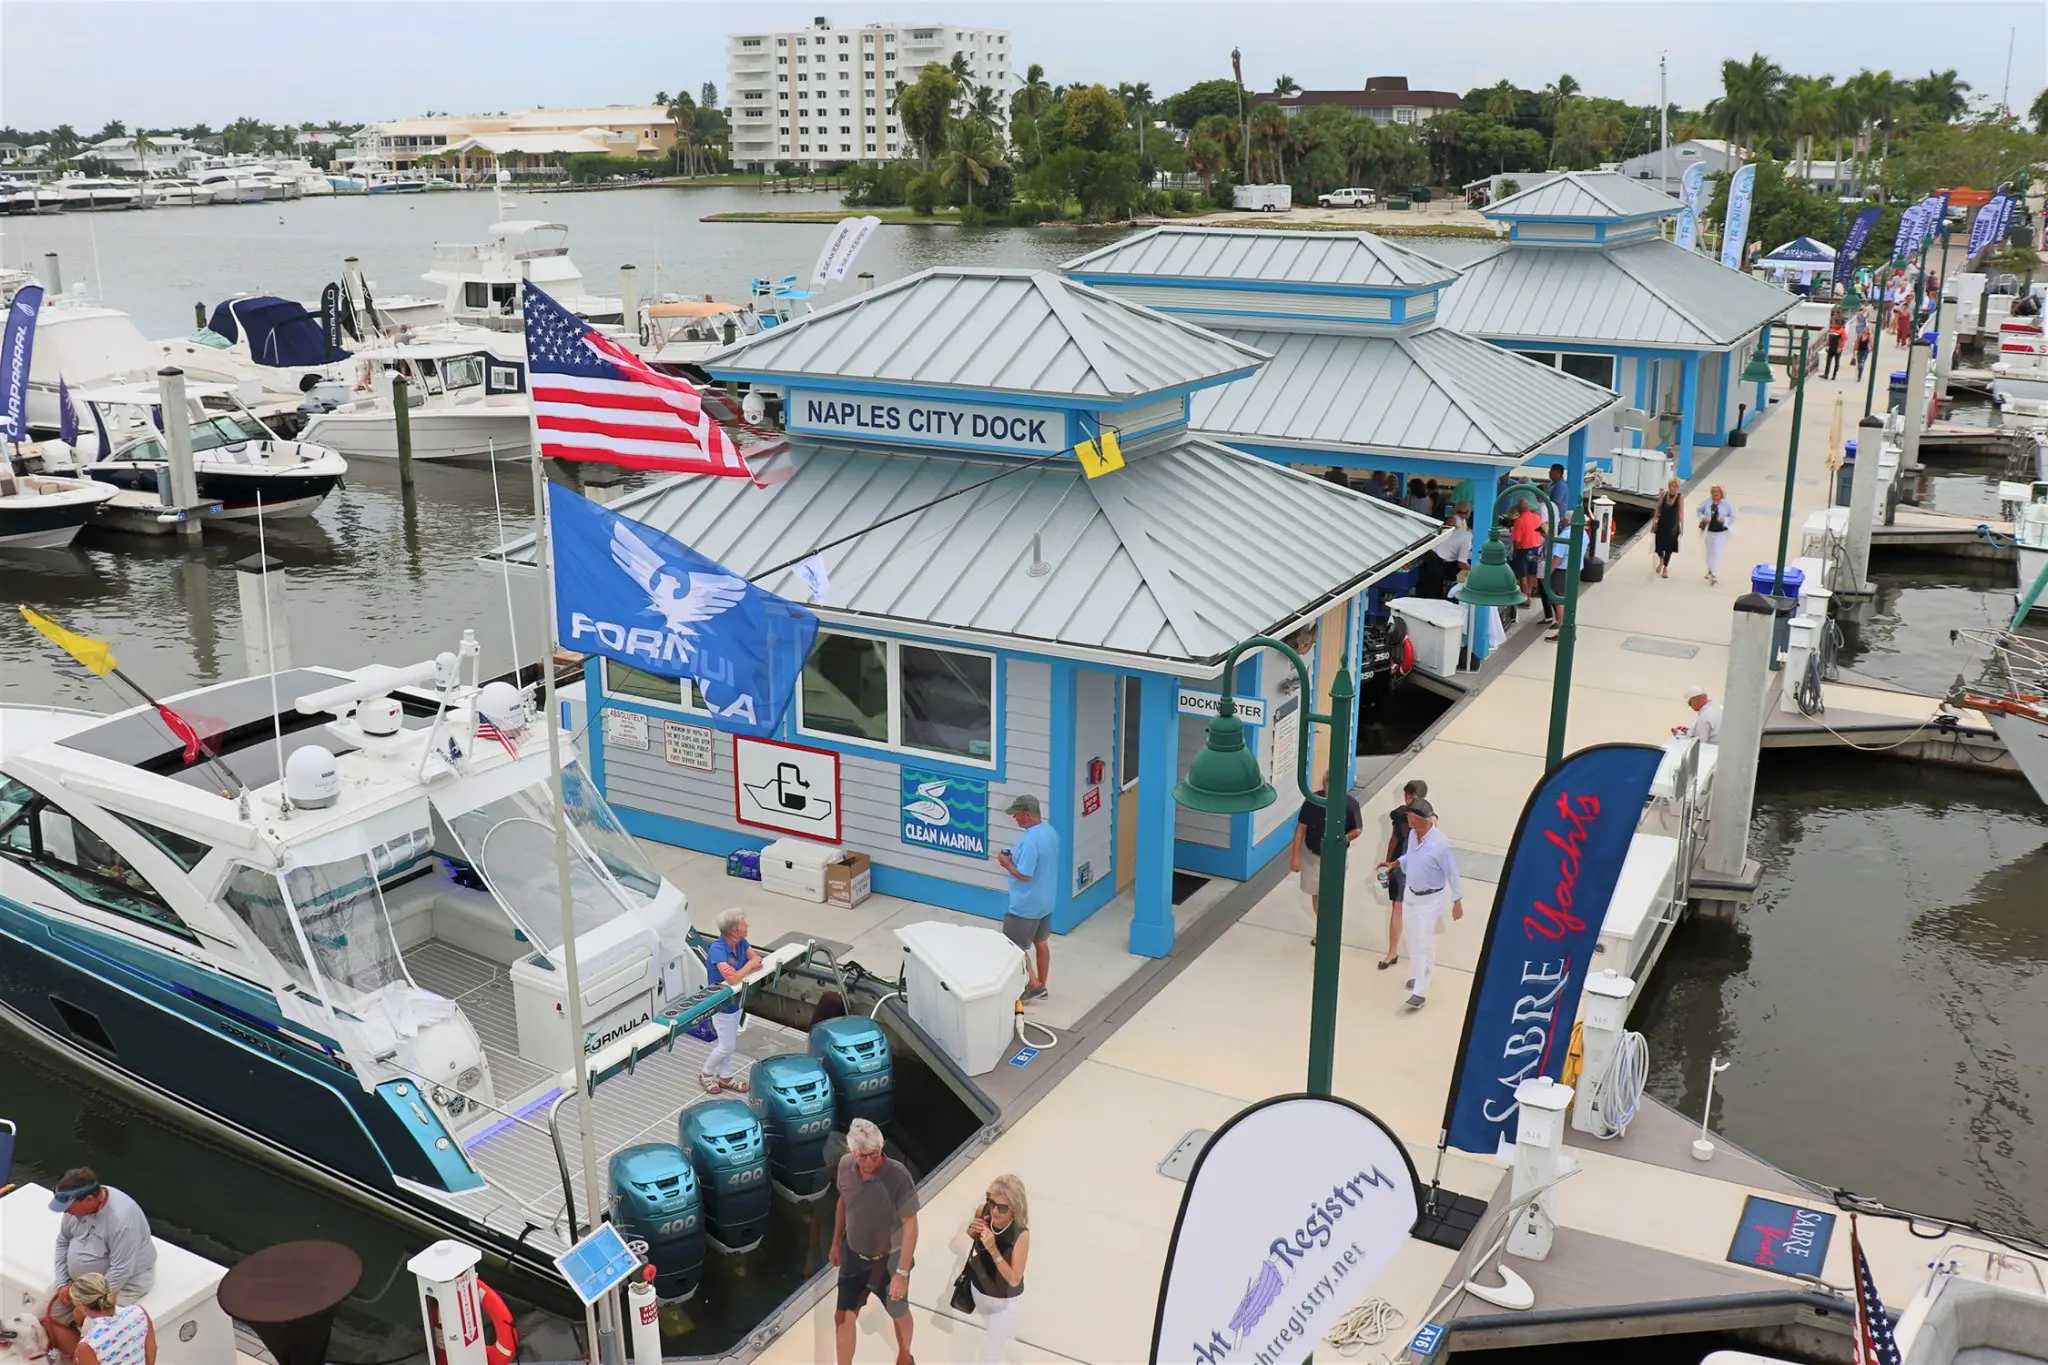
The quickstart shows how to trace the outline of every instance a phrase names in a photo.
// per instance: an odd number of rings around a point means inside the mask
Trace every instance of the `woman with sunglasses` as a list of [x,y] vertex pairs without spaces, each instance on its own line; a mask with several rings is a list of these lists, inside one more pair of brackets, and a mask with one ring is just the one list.
[[1026,1194],[1019,1178],[1006,1173],[991,1180],[985,1200],[968,1229],[972,1244],[966,1265],[974,1303],[987,1332],[982,1358],[984,1365],[996,1365],[1005,1360],[1007,1349],[1015,1334],[1014,1309],[1022,1290],[1030,1246]]

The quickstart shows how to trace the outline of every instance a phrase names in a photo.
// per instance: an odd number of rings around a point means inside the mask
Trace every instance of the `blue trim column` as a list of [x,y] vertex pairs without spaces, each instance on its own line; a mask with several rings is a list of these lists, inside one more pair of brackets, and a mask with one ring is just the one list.
[[[1645,389],[1651,361],[1647,353],[1637,352],[1632,356],[1635,372],[1634,395],[1632,406],[1638,412],[1645,412]],[[1642,431],[1631,432],[1631,448],[1641,449],[1645,443],[1645,435]]]
[[[1498,480],[1497,476],[1474,478],[1474,488],[1472,524],[1472,563],[1476,566],[1487,538],[1492,534]],[[1488,656],[1490,649],[1485,630],[1479,629],[1475,609],[1467,608],[1466,615],[1467,645],[1475,666]]]
[[[1575,501],[1583,499],[1584,493],[1585,469],[1589,444],[1589,430],[1582,426],[1570,433],[1568,438],[1567,469],[1566,481],[1568,491]],[[1561,517],[1569,516],[1570,508],[1559,509]]]
[[1053,900],[1053,930],[1065,934],[1081,919],[1074,913],[1073,896],[1077,818],[1075,770],[1076,667],[1072,662],[1056,661],[1050,667],[1050,706],[1049,729],[1050,759],[1049,791],[1044,796],[1043,815],[1060,837],[1059,882]]
[[[1768,400],[1768,383],[1758,383],[1755,387],[1754,401],[1751,405],[1751,425],[1767,410]],[[1768,360],[1771,330],[1768,324],[1760,330],[1756,345],[1757,350]],[[1875,352],[1875,346],[1873,346],[1873,359]]]
[[1689,351],[1684,353],[1681,363],[1680,402],[1680,423],[1678,437],[1678,477],[1684,481],[1692,477],[1698,398],[1699,356],[1697,352]]
[[1178,744],[1178,679],[1168,675],[1149,672],[1141,675],[1140,713],[1137,860],[1132,920],[1128,943],[1131,952],[1150,957],[1164,957],[1172,950],[1175,932],[1172,897],[1176,812],[1172,790],[1179,777]]

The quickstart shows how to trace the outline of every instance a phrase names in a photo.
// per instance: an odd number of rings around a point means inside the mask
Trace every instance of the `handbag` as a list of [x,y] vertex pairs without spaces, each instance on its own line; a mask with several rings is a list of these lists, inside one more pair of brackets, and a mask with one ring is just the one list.
[[[964,1263],[953,1285],[949,1303],[953,1310],[964,1315],[972,1315],[976,1309],[976,1303],[972,1292],[970,1274],[966,1263]],[[969,1254],[970,1259],[973,1254],[971,1250]]]

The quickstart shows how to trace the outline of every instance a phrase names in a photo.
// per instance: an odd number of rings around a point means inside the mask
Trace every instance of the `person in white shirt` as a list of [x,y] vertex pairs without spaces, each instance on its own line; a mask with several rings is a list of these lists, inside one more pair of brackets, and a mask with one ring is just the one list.
[[1674,726],[1671,731],[1674,736],[1688,735],[1708,743],[1718,743],[1723,713],[1722,704],[1712,701],[1705,687],[1692,687],[1685,692],[1684,700],[1695,713],[1695,720],[1689,725]]
[[[1442,926],[1445,903],[1449,897],[1451,919],[1462,918],[1462,885],[1449,839],[1436,827],[1433,806],[1424,798],[1418,798],[1407,808],[1412,835],[1408,849],[1398,860],[1405,878],[1402,935],[1415,975],[1407,984],[1410,994],[1405,1003],[1409,1009],[1420,1009],[1426,1003],[1434,962],[1437,935]],[[1391,861],[1380,865],[1391,869]]]

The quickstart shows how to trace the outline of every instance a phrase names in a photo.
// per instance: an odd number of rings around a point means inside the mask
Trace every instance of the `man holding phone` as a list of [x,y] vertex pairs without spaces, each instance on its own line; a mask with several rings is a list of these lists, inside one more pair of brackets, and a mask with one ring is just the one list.
[[1006,808],[1021,832],[1015,848],[1000,852],[997,861],[1009,878],[1009,897],[1002,931],[1026,955],[1027,983],[1021,999],[1029,1001],[1047,996],[1046,980],[1049,969],[1050,918],[1053,912],[1060,854],[1059,836],[1043,819],[1039,800],[1031,794],[1018,794]]

